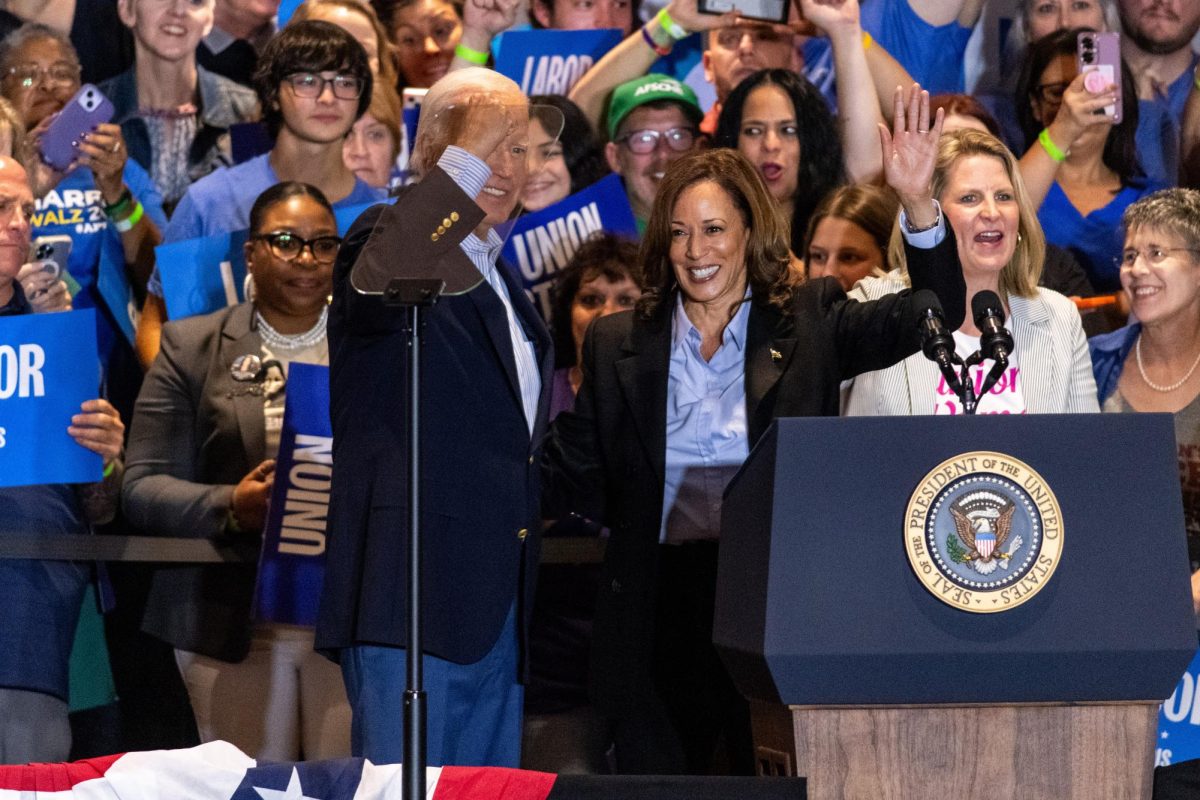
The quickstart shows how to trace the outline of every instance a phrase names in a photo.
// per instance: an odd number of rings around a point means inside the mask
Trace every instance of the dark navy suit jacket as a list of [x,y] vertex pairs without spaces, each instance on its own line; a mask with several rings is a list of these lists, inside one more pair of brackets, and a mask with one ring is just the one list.
[[[532,436],[523,410],[506,314],[498,295],[485,281],[463,295],[446,296],[424,314],[421,407],[421,467],[425,653],[459,663],[471,663],[483,657],[496,642],[511,606],[517,602],[524,635],[527,627],[540,548],[539,447],[546,429],[553,358],[548,333],[517,281],[501,267],[516,314],[535,345],[541,376],[541,392]],[[395,205],[369,208],[350,230],[336,266],[329,326],[334,469],[327,543],[326,572],[315,645],[326,653],[357,644],[404,646],[407,607],[405,530],[408,519],[404,382],[408,366],[402,309],[385,307],[378,297],[359,294],[349,283],[356,259],[370,251],[376,273],[418,263],[434,273],[474,269],[459,244],[483,218],[483,213],[447,174],[436,168],[418,185],[407,188]]]

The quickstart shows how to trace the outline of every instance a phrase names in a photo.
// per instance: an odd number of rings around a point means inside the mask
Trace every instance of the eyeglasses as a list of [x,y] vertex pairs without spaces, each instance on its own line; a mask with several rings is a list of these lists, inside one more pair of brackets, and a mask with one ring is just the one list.
[[765,24],[737,25],[720,29],[714,32],[716,41],[719,46],[725,49],[731,50],[739,47],[746,35],[750,35],[754,44],[762,43],[767,44],[784,41],[786,37],[790,39],[790,32],[786,33],[770,25]]
[[1122,255],[1113,258],[1113,264],[1122,269],[1132,269],[1140,255],[1152,266],[1160,265],[1173,252],[1187,252],[1200,255],[1200,249],[1192,248],[1166,248],[1153,246],[1145,250],[1130,248],[1123,251]]
[[35,63],[18,64],[8,68],[7,75],[16,78],[22,88],[31,88],[43,78],[48,78],[51,86],[55,88],[72,88],[80,79],[80,69],[74,65],[59,62],[47,67],[42,67]]
[[362,80],[355,76],[340,73],[331,78],[326,78],[318,74],[307,72],[291,74],[285,78],[295,95],[302,98],[319,98],[327,85],[331,85],[335,98],[348,100],[360,98],[364,88]]
[[673,128],[666,131],[660,131],[652,129],[633,131],[620,137],[616,141],[627,146],[632,153],[639,154],[648,154],[653,152],[657,149],[660,139],[665,139],[670,149],[676,152],[685,152],[691,149],[695,140],[695,131],[690,128]]
[[337,236],[321,236],[308,240],[286,231],[281,231],[257,235],[252,239],[266,241],[272,254],[281,260],[290,261],[298,259],[307,246],[317,264],[330,264],[336,259],[342,239]]
[[1066,89],[1069,85],[1069,82],[1056,82],[1054,83],[1041,84],[1035,87],[1035,92],[1043,102],[1057,104],[1062,102],[1063,96]]

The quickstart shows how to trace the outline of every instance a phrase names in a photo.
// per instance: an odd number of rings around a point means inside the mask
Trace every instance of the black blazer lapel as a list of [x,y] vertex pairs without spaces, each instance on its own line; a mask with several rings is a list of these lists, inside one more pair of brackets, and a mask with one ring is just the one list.
[[628,405],[647,458],[654,470],[660,483],[665,479],[666,422],[671,340],[671,322],[674,306],[674,299],[661,301],[652,319],[635,318],[630,333],[621,347],[628,355],[617,360],[616,367],[620,387]]
[[747,343],[745,363],[745,386],[747,422],[751,449],[766,430],[774,416],[774,401],[764,403],[765,398],[788,368],[793,357],[796,341],[793,335],[790,315],[785,315],[771,306],[752,301],[747,328]]
[[233,361],[242,355],[253,355],[261,357],[261,337],[251,325],[253,306],[249,303],[245,303],[233,310],[223,329],[218,368],[222,372],[221,386],[230,394],[241,436],[251,469],[257,466],[265,456],[265,437],[264,398],[261,391],[254,392],[255,388],[261,390],[262,383],[233,381],[230,371]]

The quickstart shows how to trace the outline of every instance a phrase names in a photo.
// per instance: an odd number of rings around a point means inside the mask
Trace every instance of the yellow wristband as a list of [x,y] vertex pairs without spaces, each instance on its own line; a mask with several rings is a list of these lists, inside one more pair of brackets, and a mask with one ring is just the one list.
[[489,59],[489,54],[485,52],[476,50],[460,43],[455,48],[455,55],[470,63],[481,66],[486,65]]
[[689,32],[673,20],[665,7],[660,10],[656,16],[656,20],[661,27],[676,41],[680,41],[690,36]]
[[869,32],[863,30],[862,43],[864,52],[865,51],[870,49],[874,42],[873,38]]
[[1056,145],[1051,138],[1047,129],[1043,129],[1039,135],[1038,140],[1049,156],[1057,163],[1062,163],[1067,158],[1067,154]]

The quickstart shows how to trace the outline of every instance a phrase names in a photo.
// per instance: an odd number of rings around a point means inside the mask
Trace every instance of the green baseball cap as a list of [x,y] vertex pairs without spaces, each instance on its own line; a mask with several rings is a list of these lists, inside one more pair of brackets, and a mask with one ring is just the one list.
[[704,117],[695,92],[687,85],[667,75],[652,73],[620,85],[614,90],[610,101],[607,119],[608,136],[611,141],[616,135],[617,129],[624,118],[639,106],[656,101],[672,101],[678,103],[684,112],[695,125]]

